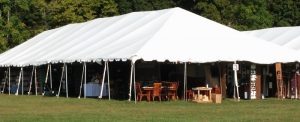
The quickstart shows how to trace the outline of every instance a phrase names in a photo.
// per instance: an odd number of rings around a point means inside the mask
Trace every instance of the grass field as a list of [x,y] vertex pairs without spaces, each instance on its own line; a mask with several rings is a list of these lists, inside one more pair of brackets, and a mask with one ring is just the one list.
[[136,104],[133,102],[113,100],[109,101],[108,100],[90,99],[65,98],[63,97],[58,98],[54,97],[30,96],[19,96],[0,94],[0,121],[50,121],[104,121],[129,121],[127,122],[136,121],[169,121],[176,122],[189,121],[187,122],[198,121],[257,121],[300,121],[300,100],[278,100],[274,98],[273,99],[259,100],[243,100],[239,102],[234,101],[231,99],[222,100],[222,104],[201,104],[190,102],[181,101],[161,102],[140,102]]

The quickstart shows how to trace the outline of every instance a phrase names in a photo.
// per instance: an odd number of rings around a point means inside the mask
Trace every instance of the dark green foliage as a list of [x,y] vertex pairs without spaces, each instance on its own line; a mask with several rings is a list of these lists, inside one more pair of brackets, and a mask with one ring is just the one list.
[[175,7],[180,7],[223,24],[239,30],[248,30],[281,26],[300,26],[300,0],[216,0],[0,0],[0,53],[23,42],[43,31],[72,23],[82,22],[101,17],[105,17],[128,13],[135,11],[157,10]]

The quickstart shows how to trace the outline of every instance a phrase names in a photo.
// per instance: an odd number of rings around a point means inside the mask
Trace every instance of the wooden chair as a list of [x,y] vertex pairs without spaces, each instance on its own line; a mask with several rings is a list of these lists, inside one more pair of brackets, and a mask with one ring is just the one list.
[[149,102],[150,100],[150,93],[148,93],[142,90],[141,88],[141,84],[138,82],[136,82],[136,94],[137,96],[136,97],[138,101],[141,101],[143,97],[146,97]]
[[191,90],[186,90],[186,96],[187,98],[185,99],[189,100],[193,100],[194,96],[194,92]]
[[169,100],[168,98],[168,94],[169,88],[168,90],[169,84],[169,82],[162,82],[162,89],[161,93],[162,99]]
[[175,100],[178,98],[177,94],[178,86],[178,82],[172,82],[171,84],[170,82],[168,94],[168,98],[172,98],[170,99]]
[[161,90],[162,84],[163,83],[154,83],[153,86],[152,98],[154,102],[155,97],[158,97],[159,101],[161,101],[161,92],[162,88]]

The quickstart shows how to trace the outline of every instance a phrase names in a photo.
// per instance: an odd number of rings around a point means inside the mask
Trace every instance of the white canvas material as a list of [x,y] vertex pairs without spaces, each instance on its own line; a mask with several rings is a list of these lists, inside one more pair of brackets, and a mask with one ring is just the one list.
[[279,45],[300,51],[300,26],[296,26],[292,27],[277,27],[264,29],[248,31],[245,31],[245,33],[252,35],[270,42],[272,42]]
[[173,62],[192,62],[199,63],[221,61],[248,61],[261,64],[268,64],[278,62],[293,62],[298,60],[299,58],[294,50],[283,47],[246,34],[233,29],[185,10],[177,7],[174,8],[155,11],[135,12],[118,16],[96,19],[82,23],[71,24],[58,28],[43,32],[21,44],[5,52],[0,55],[0,66],[18,66],[39,65],[51,63],[89,62],[121,60],[123,61],[130,60],[135,61],[141,59],[145,61],[149,61],[156,60],[161,62],[167,60]]

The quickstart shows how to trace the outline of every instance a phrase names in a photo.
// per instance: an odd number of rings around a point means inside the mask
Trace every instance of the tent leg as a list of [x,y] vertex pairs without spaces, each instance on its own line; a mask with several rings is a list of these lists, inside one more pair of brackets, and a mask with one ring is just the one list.
[[24,75],[23,77],[24,73],[23,66],[21,71],[22,71],[21,77],[22,89],[22,95],[24,95]]
[[8,71],[5,71],[5,80],[1,93],[3,94],[6,86],[7,80],[7,76],[8,72],[7,74]]
[[37,85],[38,87],[37,82],[38,84],[37,79],[36,68],[36,66],[34,70],[36,71],[34,71],[35,75],[34,78],[35,76],[34,80],[35,78],[35,94],[37,97]]
[[110,94],[110,81],[109,68],[108,61],[106,65],[107,65],[107,70],[108,84],[108,93],[109,101],[111,97]]
[[65,80],[66,94],[66,98],[68,98],[68,80],[67,73],[68,75],[67,70],[67,64],[65,64]]
[[135,105],[137,103],[136,92],[136,85],[135,72],[135,64],[133,64],[133,77],[134,89],[134,93],[135,97],[134,95],[135,101]]
[[133,65],[134,63],[132,61],[131,65],[131,69],[130,80],[129,91],[129,95],[128,93],[129,97],[128,101],[131,101],[131,96],[132,84],[132,80],[133,76],[132,78],[133,72]]
[[46,75],[45,81],[44,84],[45,82],[42,95],[44,96],[46,89],[47,82],[48,78],[49,69],[50,67],[48,63],[48,65]]
[[52,77],[52,67],[50,63],[49,65],[49,69],[50,67],[49,71],[50,75],[49,73],[50,77],[50,90],[53,95],[53,90]]
[[83,66],[81,78],[80,89],[80,90],[78,98],[80,99],[82,90],[83,78],[84,80],[83,76],[84,78],[84,69],[85,71],[84,67],[85,69],[84,65],[83,63]]
[[186,97],[186,89],[187,75],[187,65],[185,61],[184,68],[184,100],[186,101],[187,100]]
[[28,95],[30,95],[31,90],[32,86],[33,78],[35,66],[33,66],[32,73],[31,74],[31,78],[29,88]]
[[106,60],[104,67],[103,76],[102,81],[100,94],[98,98],[102,99],[103,91],[104,84],[106,72],[107,67],[106,63],[108,62]]
[[55,96],[59,97],[62,83],[63,78],[64,74],[63,75],[64,71],[65,65],[64,67],[63,65],[62,70],[61,76],[60,83],[58,91],[58,94]]
[[[236,93],[238,101],[240,100],[239,93],[239,91],[238,86],[239,88],[238,84],[237,73],[238,68],[234,69],[234,79],[235,83]],[[235,60],[234,64],[237,65]]]
[[19,74],[18,82],[17,87],[17,89],[15,94],[17,97],[19,90],[21,80],[21,78],[23,67],[21,67]]
[[9,73],[8,80],[9,84],[8,82],[8,88],[9,94],[9,96],[11,92],[10,89],[11,91],[10,82],[10,66],[8,69],[8,75]]
[[86,98],[86,87],[87,89],[86,84],[86,62],[84,62],[84,82],[85,86],[84,91],[84,98]]

